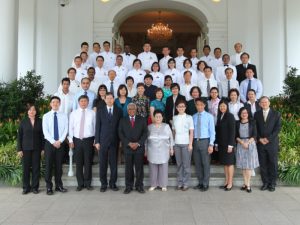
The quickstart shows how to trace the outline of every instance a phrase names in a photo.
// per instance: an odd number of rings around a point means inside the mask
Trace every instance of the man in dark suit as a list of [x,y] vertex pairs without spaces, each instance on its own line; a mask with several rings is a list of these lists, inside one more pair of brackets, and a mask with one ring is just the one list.
[[119,191],[118,187],[116,186],[117,176],[117,152],[119,144],[118,133],[118,127],[120,119],[122,116],[122,112],[120,108],[114,106],[114,99],[113,94],[110,92],[106,94],[105,99],[106,107],[101,108],[97,113],[96,118],[95,144],[96,149],[99,151],[99,163],[100,177],[101,185],[100,192],[106,192],[108,184],[107,179],[107,174],[108,164],[109,162],[111,172],[110,176],[109,187],[114,191]]
[[257,74],[256,67],[255,65],[249,63],[249,59],[250,57],[248,53],[244,52],[241,56],[240,58],[241,58],[242,63],[236,66],[237,74],[237,80],[239,83],[240,84],[245,78],[246,80],[246,76],[245,74],[247,69],[250,68],[253,70],[254,74],[254,78],[257,78]]
[[121,119],[118,130],[119,136],[121,140],[124,151],[125,159],[125,183],[126,187],[123,194],[129,194],[133,190],[134,178],[134,166],[135,168],[136,177],[135,186],[136,190],[140,193],[145,193],[143,185],[144,172],[143,169],[143,163],[144,155],[145,151],[144,144],[146,140],[148,131],[147,128],[146,120],[140,116],[136,116],[136,106],[134,103],[130,103],[127,107],[129,116]]
[[254,119],[256,120],[257,128],[258,154],[260,166],[260,171],[263,184],[261,190],[275,191],[276,181],[277,177],[278,157],[279,143],[279,139],[278,135],[281,128],[281,124],[280,113],[275,111],[270,108],[270,102],[268,97],[264,96],[260,100],[260,105],[262,108],[262,110],[255,112]]
[[146,74],[144,77],[145,89],[145,93],[144,91],[145,96],[147,96],[150,100],[151,101],[155,100],[156,98],[155,92],[157,88],[158,87],[152,84],[153,80],[153,76],[150,74]]

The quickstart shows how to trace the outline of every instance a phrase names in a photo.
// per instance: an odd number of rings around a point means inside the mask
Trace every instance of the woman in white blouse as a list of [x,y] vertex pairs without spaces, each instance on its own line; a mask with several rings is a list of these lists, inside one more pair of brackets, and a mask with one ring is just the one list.
[[144,77],[146,74],[146,72],[145,71],[141,69],[142,65],[142,63],[140,59],[135,59],[133,62],[133,69],[128,72],[127,77],[129,76],[133,77],[135,85],[136,88],[136,84],[140,83],[144,83]]
[[180,82],[180,71],[176,69],[176,62],[174,58],[170,58],[168,61],[168,67],[169,69],[164,72],[165,76],[168,75],[170,75],[172,78],[173,83],[177,83]]
[[197,71],[196,71],[197,73],[198,83],[203,80],[205,79],[204,70],[204,69],[207,65],[208,64],[204,61],[200,60],[197,64]]
[[134,82],[134,78],[130,76],[127,76],[126,79],[126,85],[128,92],[128,97],[132,98],[133,97],[137,94],[137,89],[135,87]]
[[154,85],[161,88],[164,86],[164,73],[163,75],[160,71],[159,73],[160,69],[160,67],[158,62],[154,62],[151,67],[151,71],[153,72],[149,73],[152,75],[153,79],[152,85]]
[[240,102],[239,97],[239,92],[238,90],[234,88],[229,91],[229,112],[233,114],[235,118],[236,121],[239,120],[238,111],[239,113],[240,107],[241,109],[244,105],[244,104]]
[[196,72],[192,67],[192,61],[189,59],[185,59],[183,63],[184,70],[181,71],[181,82],[179,83],[183,84],[184,82],[184,75],[185,71],[190,71],[192,76],[191,79],[192,86],[193,85],[197,85],[198,83],[198,77]]

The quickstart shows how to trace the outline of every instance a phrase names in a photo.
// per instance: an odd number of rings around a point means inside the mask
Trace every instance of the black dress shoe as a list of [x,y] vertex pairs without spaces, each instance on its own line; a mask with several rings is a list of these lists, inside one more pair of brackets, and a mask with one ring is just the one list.
[[100,192],[106,192],[107,188],[106,186],[101,186],[100,188]]
[[113,191],[119,191],[119,189],[116,185],[112,185],[111,187],[110,185],[110,189]]
[[66,189],[62,187],[57,187],[56,186],[55,191],[63,193],[67,192],[67,189]]
[[142,194],[146,192],[145,191],[143,187],[140,187],[136,189],[138,192]]
[[225,189],[224,187],[224,191],[231,191],[233,186],[232,185],[229,189],[228,187],[228,185]]
[[252,191],[251,187],[247,187],[246,190],[248,193],[251,193]]
[[92,191],[94,188],[92,186],[88,186],[85,188],[89,191]]
[[31,190],[28,190],[24,189],[22,192],[23,195],[25,195],[31,192],[29,191]]
[[219,186],[219,189],[223,189],[227,188],[227,186],[228,184],[224,185]]
[[259,189],[262,191],[264,191],[268,189],[268,185],[267,184],[263,184],[263,186]]
[[270,192],[274,192],[275,190],[275,186],[274,185],[270,185],[268,188],[268,189]]
[[129,194],[132,190],[132,188],[126,187],[123,193],[125,194]]
[[38,189],[34,189],[31,191],[35,194],[38,194],[39,192],[39,190]]
[[53,190],[51,189],[47,189],[47,195],[53,195]]
[[203,185],[201,184],[199,184],[196,186],[192,188],[195,189],[195,190],[203,188]]
[[247,185],[244,184],[244,185],[239,189],[243,191],[247,190]]
[[208,191],[209,187],[207,186],[202,186],[204,187],[200,189],[201,192],[205,192]]
[[84,186],[78,186],[76,189],[76,191],[79,191],[77,192],[82,191],[83,187]]

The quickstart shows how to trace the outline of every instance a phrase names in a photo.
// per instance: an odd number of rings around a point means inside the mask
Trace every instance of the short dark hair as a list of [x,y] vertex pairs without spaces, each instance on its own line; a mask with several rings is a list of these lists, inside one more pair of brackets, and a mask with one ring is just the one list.
[[145,87],[144,83],[140,83],[142,82],[138,83],[137,84],[137,88],[141,87],[145,88]]
[[176,107],[180,104],[184,104],[186,108],[187,104],[186,101],[182,99],[180,100],[178,100],[177,104],[176,102]]
[[89,46],[90,45],[86,42],[82,42],[81,45],[81,49],[85,44],[85,46]]
[[230,58],[229,54],[226,53],[222,55],[222,61],[226,55],[227,56]]
[[110,96],[114,97],[114,96],[112,92],[107,92],[105,96],[106,98],[106,96]]
[[151,74],[147,74],[144,76],[144,80],[148,78],[151,78],[149,79],[153,80],[153,76]]
[[97,56],[96,58],[96,62],[100,57],[104,62],[104,57],[102,56]]
[[191,47],[190,52],[193,50],[197,50],[195,51],[198,52],[197,48],[192,48]]
[[31,103],[27,103],[26,106],[26,111],[29,111],[31,107],[34,107],[36,111],[36,117],[35,115],[36,118],[39,117],[39,109],[35,104]]
[[122,55],[118,55],[117,54],[116,59],[119,58],[121,58],[123,61],[123,56]]
[[76,74],[76,69],[72,67],[71,67],[67,70],[67,74],[71,73],[69,72],[73,70]]
[[254,69],[250,67],[246,69],[247,70],[245,71],[250,70],[254,73]]
[[178,45],[177,50],[181,48],[182,49],[184,50],[184,47],[183,46],[179,46]]
[[165,75],[164,80],[165,82],[167,79],[171,79],[173,82],[172,76],[170,75]]
[[155,93],[155,97],[158,92],[162,92],[162,100],[164,97],[164,93],[162,88],[156,88]]
[[155,115],[160,114],[163,116],[164,116],[164,114],[162,110],[159,109],[155,109],[157,110],[154,110],[153,115],[155,118]]
[[220,119],[222,114],[220,110],[220,106],[221,104],[225,104],[227,107],[227,109],[225,113],[228,113],[229,111],[229,109],[228,100],[224,99],[221,99],[218,105],[218,115],[217,113],[218,117],[217,115],[219,121],[219,119]]
[[225,69],[225,75],[227,71],[231,70],[233,73],[233,69],[229,67]]
[[141,63],[140,64],[141,67],[142,65],[142,63],[140,59],[136,59],[133,61],[133,65],[137,62]]
[[240,94],[238,89],[234,88],[233,88],[229,90],[228,93],[228,97],[230,98],[231,93],[235,92],[237,95],[238,98]]
[[128,80],[132,80],[134,84],[134,78],[132,76],[128,76],[128,78],[127,76],[125,82],[126,84]]
[[199,92],[199,96],[200,98],[202,94],[201,89],[197,86],[193,86],[190,90],[190,94],[192,97],[192,93],[195,89]]
[[205,67],[204,68],[208,66],[206,62],[202,60],[200,60],[199,62],[198,60],[197,66],[197,70],[199,70],[200,64],[203,63],[204,63]]
[[155,65],[159,66],[158,67],[158,71],[160,71],[160,66],[158,62],[154,62],[151,66],[151,71],[153,71],[154,64]]
[[170,88],[171,90],[176,87],[177,87],[180,92],[180,87],[178,83],[172,83]]
[[218,50],[220,50],[222,52],[221,48],[220,47],[216,47],[215,49],[214,47],[214,53]]
[[248,118],[250,118],[250,115],[252,114],[250,114],[248,109],[247,108],[243,106],[243,107],[240,108],[238,114],[239,119],[241,120],[241,115],[244,110],[246,110],[248,114]]
[[78,59],[82,60],[81,56],[75,56],[74,58],[74,62],[77,58]]
[[208,48],[210,51],[211,49],[209,45],[204,45],[203,47],[203,51],[205,48]]
[[89,97],[86,95],[81,95],[80,97],[79,95],[78,102],[82,99],[87,99],[87,101],[89,101]]
[[96,72],[94,67],[90,66],[92,67],[89,67],[87,71],[92,70],[95,72]]
[[94,42],[93,44],[93,48],[96,44],[97,45],[100,47],[100,44],[98,42]]
[[121,95],[120,94],[120,90],[125,88],[126,92],[126,96],[125,94],[126,98],[128,95],[128,90],[126,86],[127,85],[122,84],[120,85],[119,86],[117,92],[117,96],[120,97]]
[[206,103],[204,99],[200,98],[197,98],[194,100],[196,105],[197,102],[202,102],[205,106],[206,104]]
[[80,57],[82,57],[83,54],[86,54],[88,57],[88,53],[84,51],[80,53]]
[[59,100],[57,101],[61,102],[61,99],[57,96],[53,96],[50,98],[50,102],[52,102],[52,100]]
[[103,43],[103,47],[106,43],[107,44],[110,46],[110,42],[106,41],[104,41]]
[[192,61],[188,58],[187,58],[183,61],[183,65],[185,69],[185,66],[186,62],[189,62],[192,67]]
[[249,59],[250,57],[251,56],[247,53],[245,52],[241,54],[240,58],[242,58],[245,54]]
[[207,65],[204,69],[204,70],[209,69],[211,70],[209,71],[212,71],[212,67],[208,66]]
[[247,96],[249,92],[253,92],[256,96],[256,91],[253,89],[249,89],[247,92]]
[[188,72],[192,77],[192,72],[188,70],[186,70],[183,75],[184,77]]
[[66,77],[61,80],[61,84],[65,83],[63,82],[68,82],[70,85],[70,79]]
[[216,90],[219,94],[219,89],[217,87],[213,87],[210,89],[210,93],[212,90]]

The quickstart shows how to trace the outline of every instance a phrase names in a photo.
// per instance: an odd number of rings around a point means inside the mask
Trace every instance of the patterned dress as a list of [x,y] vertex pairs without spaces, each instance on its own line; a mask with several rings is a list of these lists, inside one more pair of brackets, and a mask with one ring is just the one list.
[[[255,142],[253,142],[249,145],[248,149],[243,148],[242,144],[237,143],[236,160],[236,164],[237,168],[246,169],[251,169],[251,170],[256,168],[259,167],[258,155],[257,151],[257,147]],[[241,123],[240,126],[239,132],[240,136],[240,140],[241,139],[245,142],[249,140],[249,124],[247,123]]]
[[149,98],[145,96],[144,95],[140,97],[140,96],[137,95],[132,98],[132,103],[136,104],[137,108],[137,110],[136,115],[140,116],[144,118],[147,118],[149,114],[150,109],[149,104],[150,106],[149,102]]

